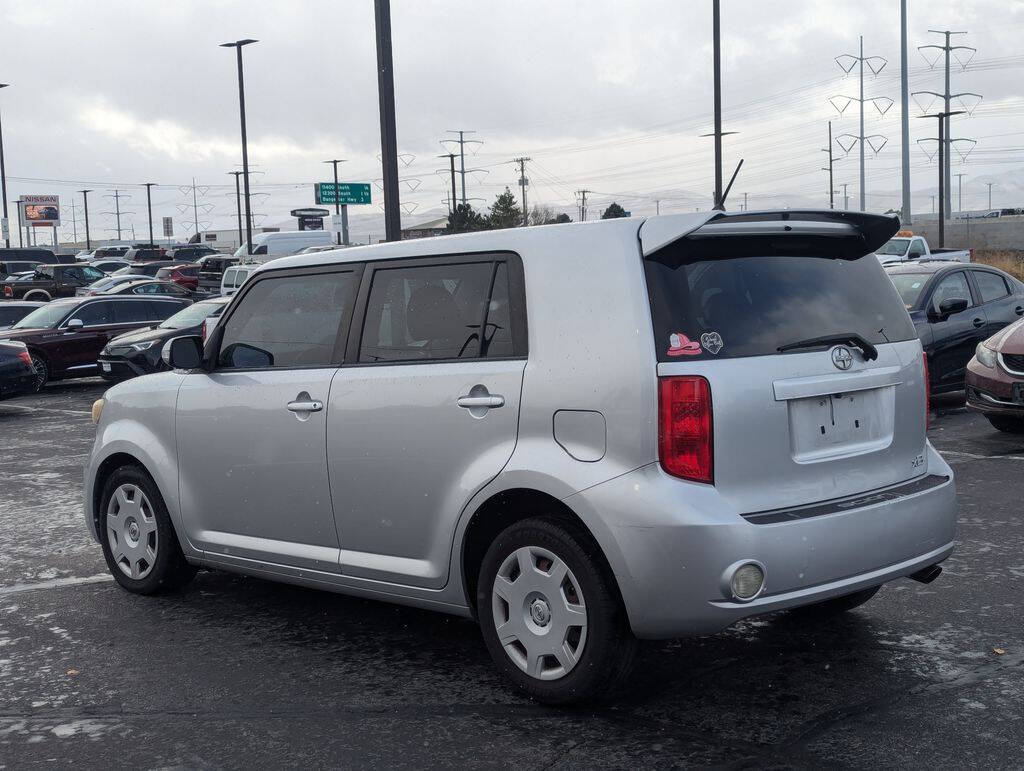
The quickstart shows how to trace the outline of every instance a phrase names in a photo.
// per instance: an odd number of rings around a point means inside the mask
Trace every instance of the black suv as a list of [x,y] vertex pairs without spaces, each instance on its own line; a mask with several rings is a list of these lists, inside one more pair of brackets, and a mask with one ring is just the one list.
[[218,254],[217,250],[211,247],[202,245],[190,245],[168,249],[165,253],[165,259],[177,262],[194,262],[203,257]]

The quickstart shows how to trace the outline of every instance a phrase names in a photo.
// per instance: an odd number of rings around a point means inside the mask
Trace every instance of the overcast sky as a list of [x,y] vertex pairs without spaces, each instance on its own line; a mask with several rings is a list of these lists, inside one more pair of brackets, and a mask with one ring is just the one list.
[[[198,181],[201,227],[234,227],[234,187],[228,172],[241,164],[234,51],[217,44],[247,36],[261,42],[244,49],[250,159],[261,224],[288,224],[290,208],[313,205],[312,182],[331,179],[324,158],[344,157],[343,180],[373,182],[381,178],[373,0],[235,1],[0,0],[0,82],[13,84],[0,92],[10,200],[26,193],[58,193],[66,211],[76,190],[89,186],[91,225],[111,236],[113,202],[99,196],[120,188],[140,238],[146,224],[143,182],[154,181],[154,216],[174,215],[178,237],[189,237],[191,195],[179,188]],[[449,129],[474,130],[475,154],[468,157],[467,194],[485,208],[507,184],[518,193],[514,156],[528,154],[529,199],[576,216],[576,190],[589,189],[591,218],[614,199],[636,215],[708,208],[713,184],[711,141],[697,137],[712,127],[710,0],[519,0],[459,2],[392,0],[398,138],[404,226],[446,214],[447,159],[438,158]],[[827,204],[827,120],[836,135],[858,132],[856,103],[839,116],[827,97],[857,94],[857,80],[844,75],[833,57],[855,51],[863,33],[866,55],[889,59],[879,76],[866,79],[866,96],[890,96],[896,104],[882,117],[869,104],[865,132],[889,138],[878,154],[868,151],[867,172],[868,209],[883,211],[900,205],[899,0],[722,0],[724,129],[740,132],[725,139],[726,175],[742,157],[746,160],[730,199],[734,208],[748,192],[750,208]],[[967,30],[954,42],[979,49],[965,71],[954,61],[951,90],[984,94],[973,116],[954,120],[954,136],[978,140],[965,163],[956,156],[966,210],[987,206],[985,181],[994,181],[993,204],[1024,206],[1024,0],[910,0],[911,90],[942,90],[942,68],[931,69],[915,46],[942,41],[927,29]],[[938,172],[916,140],[936,135],[934,121],[911,120],[914,211],[930,211]],[[382,236],[379,186],[372,206],[351,208],[355,237]],[[836,184],[847,183],[852,208],[858,197],[857,150],[845,158],[837,144]]]

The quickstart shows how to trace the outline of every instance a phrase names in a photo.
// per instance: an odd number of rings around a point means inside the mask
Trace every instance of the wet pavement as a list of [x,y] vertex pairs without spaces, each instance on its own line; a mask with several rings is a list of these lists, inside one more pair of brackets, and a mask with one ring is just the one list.
[[51,385],[43,394],[0,402],[0,770],[41,766],[215,768],[303,766],[434,766],[627,767],[689,765],[749,767],[1024,767],[1024,615],[1019,595],[1024,578],[1024,437],[1001,434],[948,397],[938,401],[930,435],[958,473],[959,545],[939,579],[926,586],[905,579],[887,586],[867,606],[828,622],[802,623],[784,614],[746,621],[718,635],[644,645],[631,687],[610,705],[582,710],[544,708],[509,691],[495,672],[473,623],[437,614],[207,571],[182,592],[152,599],[126,594],[107,577],[100,550],[86,535],[81,514],[82,467],[94,436],[88,409],[104,388],[97,380]]

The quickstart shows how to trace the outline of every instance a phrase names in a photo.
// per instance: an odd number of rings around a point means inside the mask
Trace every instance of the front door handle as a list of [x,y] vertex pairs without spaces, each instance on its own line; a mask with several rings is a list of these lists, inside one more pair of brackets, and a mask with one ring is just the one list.
[[472,395],[458,397],[457,403],[459,407],[470,409],[477,408],[496,408],[504,406],[505,402],[504,397],[500,395],[473,396]]
[[1014,310],[1017,316],[1018,315],[1019,316],[1024,315],[1024,306],[1016,306]]
[[305,413],[318,412],[323,409],[323,403],[318,400],[298,400],[287,403],[287,409],[295,413]]
[[983,320],[979,318],[975,318],[972,323],[975,328],[979,328],[983,326],[984,322]]

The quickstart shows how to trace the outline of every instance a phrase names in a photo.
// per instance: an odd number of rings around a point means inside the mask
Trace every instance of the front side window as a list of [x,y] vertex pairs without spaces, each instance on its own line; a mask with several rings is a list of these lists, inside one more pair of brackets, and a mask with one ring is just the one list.
[[943,302],[950,299],[962,299],[967,300],[969,306],[973,305],[970,289],[963,271],[957,271],[941,279],[934,290],[931,301],[933,308],[938,312]]
[[92,302],[84,306],[71,316],[71,319],[81,319],[85,327],[104,325],[115,323],[113,311],[113,304],[108,301]]
[[[367,306],[359,356],[360,362],[468,359],[479,357],[481,348],[480,331],[488,322],[489,298],[495,266],[494,262],[479,262],[377,269],[374,273]],[[498,334],[501,330],[487,326],[490,342],[498,350],[503,344]]]
[[342,272],[284,276],[268,276],[255,283],[245,295],[225,323],[217,363],[219,369],[286,368],[327,366],[331,364],[336,343],[346,333],[341,322],[349,316],[355,288],[355,274],[350,271]]
[[916,304],[924,288],[932,274],[924,273],[892,273],[890,278],[908,309],[913,308]]
[[997,274],[986,271],[974,271],[973,274],[981,296],[982,303],[985,303],[1006,297],[1010,292],[1003,278]]

